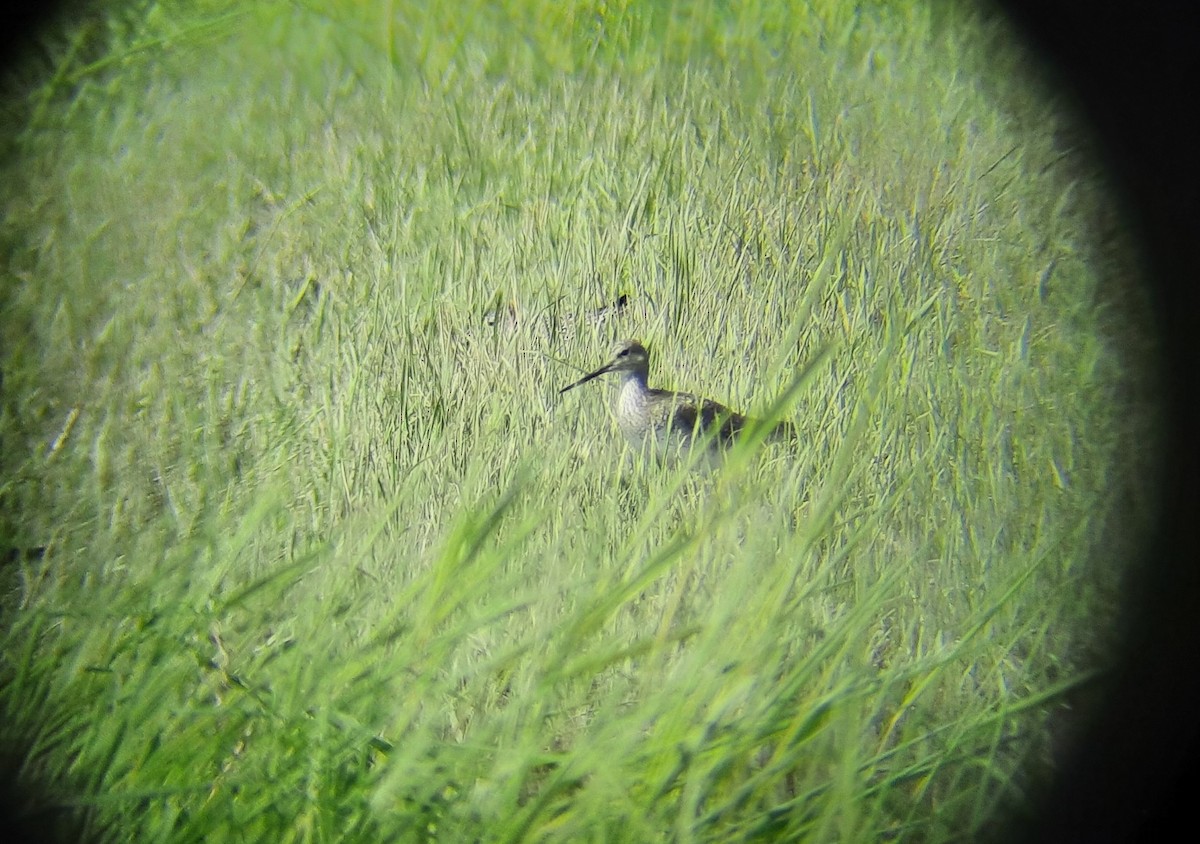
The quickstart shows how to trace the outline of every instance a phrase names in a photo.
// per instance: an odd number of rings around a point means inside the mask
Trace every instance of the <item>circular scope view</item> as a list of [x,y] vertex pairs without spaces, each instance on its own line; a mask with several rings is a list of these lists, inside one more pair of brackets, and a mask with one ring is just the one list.
[[1156,512],[1159,423],[1154,341],[1133,241],[1086,127],[997,11],[963,4],[512,2],[503,4],[136,2],[87,7],[51,20],[4,65],[0,375],[0,735],[20,818],[78,841],[962,841],[997,835],[1032,816],[1104,695],[1130,566]]

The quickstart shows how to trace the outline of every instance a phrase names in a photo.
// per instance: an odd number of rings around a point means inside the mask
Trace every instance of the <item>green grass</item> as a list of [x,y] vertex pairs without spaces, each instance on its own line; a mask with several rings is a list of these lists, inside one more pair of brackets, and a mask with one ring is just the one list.
[[[401,2],[362,12],[313,4],[134,4],[65,25],[5,81],[2,517],[6,548],[0,735],[40,797],[26,809],[68,816],[95,838],[187,840],[964,840],[1029,811],[1071,729],[1069,706],[1107,667],[1124,567],[1153,508],[1154,420],[1132,262],[1103,183],[1084,151],[1066,146],[1074,127],[996,20],[913,4],[606,4],[572,7],[534,1],[436,10]],[[625,455],[599,385],[558,397],[557,388],[602,362],[617,336],[639,336],[653,350],[653,382],[794,420],[805,434],[795,449],[743,447],[715,474],[663,468]],[[598,308],[624,291],[633,299],[621,319],[560,331],[565,315]],[[482,314],[497,301],[515,303],[522,319],[513,333],[486,326]]]

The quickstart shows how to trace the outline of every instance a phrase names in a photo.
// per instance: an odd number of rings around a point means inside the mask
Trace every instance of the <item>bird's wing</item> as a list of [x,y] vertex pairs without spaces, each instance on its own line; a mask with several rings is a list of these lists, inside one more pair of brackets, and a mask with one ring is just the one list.
[[696,435],[701,435],[715,431],[717,439],[724,444],[728,444],[745,428],[746,418],[717,402],[685,393],[677,393],[674,412],[671,421],[672,427],[684,430]]
[[[723,445],[731,445],[750,423],[750,419],[717,402],[687,393],[675,393],[675,408],[671,421],[672,427],[685,430],[695,435],[717,430],[716,439]],[[794,442],[798,440],[798,431],[790,421],[782,420],[773,426],[765,439],[776,442]]]

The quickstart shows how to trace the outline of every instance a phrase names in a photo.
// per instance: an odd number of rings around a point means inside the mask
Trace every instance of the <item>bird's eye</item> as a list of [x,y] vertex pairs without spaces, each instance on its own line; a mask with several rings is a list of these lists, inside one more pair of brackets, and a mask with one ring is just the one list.
[[617,358],[629,356],[629,349],[623,347],[618,353]]

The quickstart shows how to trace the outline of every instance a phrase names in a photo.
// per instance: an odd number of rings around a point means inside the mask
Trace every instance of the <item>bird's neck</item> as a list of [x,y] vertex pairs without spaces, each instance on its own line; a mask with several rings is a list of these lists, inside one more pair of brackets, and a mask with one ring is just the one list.
[[647,379],[648,372],[644,370],[630,370],[624,374],[621,383],[621,393],[633,393],[644,394],[648,392]]
[[639,370],[632,370],[623,374],[617,398],[617,406],[625,413],[636,413],[638,409],[645,405],[649,391],[647,385],[647,372]]
[[616,399],[615,412],[618,424],[626,438],[636,447],[640,447],[649,430],[648,424],[650,411],[650,392],[647,386],[647,372],[634,370],[624,373]]

